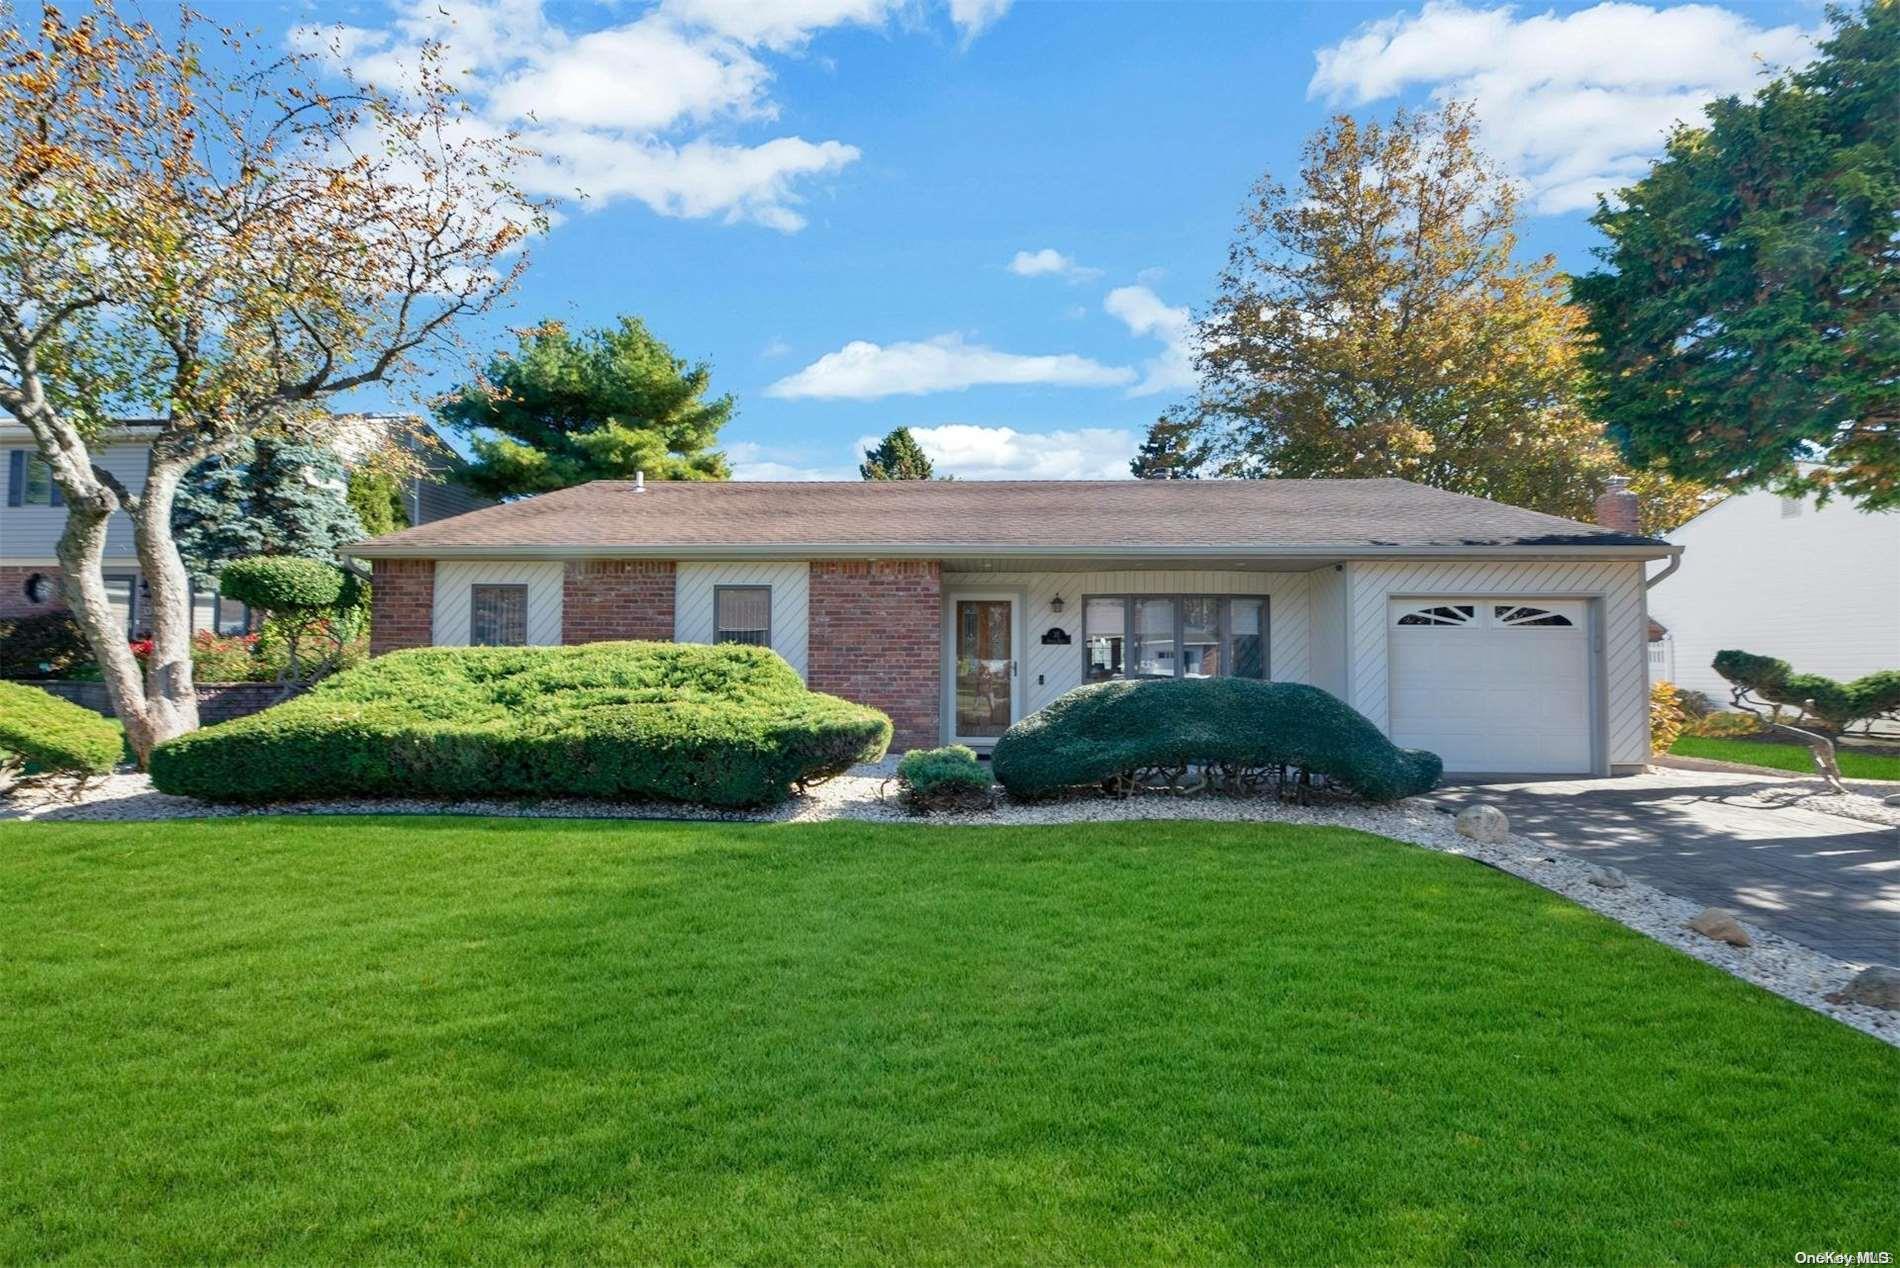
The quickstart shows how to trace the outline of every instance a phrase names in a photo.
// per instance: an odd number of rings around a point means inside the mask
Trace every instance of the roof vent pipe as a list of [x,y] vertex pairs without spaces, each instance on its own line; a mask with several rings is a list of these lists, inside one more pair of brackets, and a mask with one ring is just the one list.
[[637,494],[644,493],[645,489],[644,470],[637,470],[633,491]]

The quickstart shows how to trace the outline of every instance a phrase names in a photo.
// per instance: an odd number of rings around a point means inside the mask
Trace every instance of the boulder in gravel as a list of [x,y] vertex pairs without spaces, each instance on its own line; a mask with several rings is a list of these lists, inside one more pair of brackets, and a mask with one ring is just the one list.
[[1751,946],[1751,937],[1740,923],[1736,912],[1730,909],[1715,907],[1708,907],[1687,922],[1690,929],[1714,940],[1721,941],[1737,947]]
[[1614,868],[1598,868],[1587,877],[1588,883],[1599,888],[1610,890],[1621,890],[1628,887],[1629,881],[1626,875]]
[[1458,813],[1455,823],[1456,831],[1461,835],[1481,843],[1492,844],[1503,842],[1509,835],[1510,827],[1507,815],[1494,805],[1480,803],[1467,807]]
[[1862,970],[1839,992],[1825,997],[1831,1002],[1863,1005],[1900,1012],[1900,969],[1887,966],[1875,965]]

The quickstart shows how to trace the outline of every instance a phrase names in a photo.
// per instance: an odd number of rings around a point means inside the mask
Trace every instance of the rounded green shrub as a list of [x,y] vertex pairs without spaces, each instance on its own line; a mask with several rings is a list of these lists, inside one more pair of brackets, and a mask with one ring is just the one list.
[[1832,730],[1844,730],[1854,725],[1900,712],[1900,670],[1877,671],[1847,683],[1812,674],[1795,673],[1787,661],[1734,649],[1719,650],[1711,665],[1717,673],[1743,691],[1752,693],[1758,700],[1799,711]]
[[1080,687],[1008,729],[991,753],[993,776],[1015,796],[1036,797],[1132,777],[1142,771],[1205,768],[1251,771],[1288,767],[1323,775],[1371,801],[1393,800],[1430,790],[1443,768],[1435,753],[1397,748],[1366,718],[1326,691],[1302,684],[1219,678],[1114,681]]
[[335,564],[319,560],[290,556],[253,556],[232,561],[219,572],[218,583],[222,596],[273,613],[342,611],[354,608],[361,602],[363,584],[355,574]]
[[123,755],[123,734],[110,719],[37,688],[18,683],[0,681],[0,755],[9,755],[44,773],[85,776],[111,773]]
[[902,799],[907,806],[920,812],[943,809],[973,808],[989,804],[993,778],[972,749],[960,744],[937,748],[908,751],[900,761],[896,772]]
[[798,785],[884,755],[892,725],[879,711],[810,691],[782,659],[764,648],[653,643],[599,643],[570,647],[423,649],[394,653],[326,679],[306,694],[262,712],[178,738],[155,749],[150,770],[159,790],[216,801],[249,802],[356,796],[489,797],[576,797],[667,800],[731,808],[780,802]]

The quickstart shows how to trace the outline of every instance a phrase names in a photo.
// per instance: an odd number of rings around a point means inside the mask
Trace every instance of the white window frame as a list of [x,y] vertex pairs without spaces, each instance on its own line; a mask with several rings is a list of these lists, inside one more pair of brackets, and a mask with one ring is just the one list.
[[[773,587],[768,583],[724,583],[713,585],[712,606],[712,641],[714,645],[727,644],[759,646],[769,649],[773,648]],[[765,623],[762,639],[756,642],[744,639],[728,638],[720,623],[720,603],[722,594],[734,591],[762,591],[764,595]],[[748,628],[745,633],[754,632]]]
[[[468,638],[470,646],[514,647],[528,645],[529,629],[529,585],[519,582],[471,582],[469,589],[469,623]],[[507,591],[519,593],[521,600],[521,640],[517,642],[477,642],[476,634],[477,592],[485,589]]]
[[[1232,604],[1236,601],[1257,601],[1260,605],[1261,675],[1252,681],[1272,681],[1271,595],[1263,593],[1157,592],[1086,594],[1082,597],[1080,650],[1082,683],[1122,680],[1141,680],[1184,677],[1184,604],[1186,600],[1215,600],[1219,602],[1219,642],[1223,677],[1237,676],[1224,671],[1233,664]],[[1173,673],[1166,675],[1143,675],[1126,672],[1135,643],[1135,604],[1141,601],[1164,601],[1173,603]],[[1091,602],[1121,602],[1123,606],[1123,672],[1104,679],[1090,677],[1088,610]]]

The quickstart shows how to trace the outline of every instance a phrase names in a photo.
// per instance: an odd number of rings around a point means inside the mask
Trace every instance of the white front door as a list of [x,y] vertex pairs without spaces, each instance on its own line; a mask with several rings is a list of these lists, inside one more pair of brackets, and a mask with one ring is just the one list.
[[962,592],[947,596],[945,613],[946,683],[946,712],[950,742],[988,749],[1021,714],[1021,632],[1018,627],[1019,599],[1014,593],[1000,592]]
[[1392,601],[1388,614],[1392,741],[1400,746],[1437,752],[1448,772],[1590,774],[1595,768],[1588,603],[1579,600],[1435,598]]

